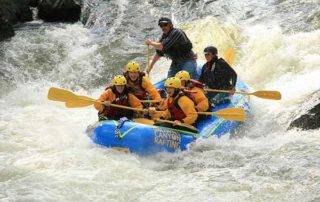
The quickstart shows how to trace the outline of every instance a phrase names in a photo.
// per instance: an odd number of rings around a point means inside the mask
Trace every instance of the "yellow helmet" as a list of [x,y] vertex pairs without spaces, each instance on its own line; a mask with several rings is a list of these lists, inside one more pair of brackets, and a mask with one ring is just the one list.
[[140,67],[139,63],[135,62],[129,62],[126,66],[126,71],[131,72],[139,72],[140,71]]
[[182,81],[189,81],[191,79],[190,74],[186,71],[182,70],[182,71],[177,72],[175,76],[176,77],[180,79]]
[[115,85],[126,85],[127,83],[127,82],[126,78],[122,75],[116,75],[112,80],[112,84]]
[[181,88],[181,82],[179,78],[175,77],[171,77],[167,79],[164,85],[165,87],[180,88]]

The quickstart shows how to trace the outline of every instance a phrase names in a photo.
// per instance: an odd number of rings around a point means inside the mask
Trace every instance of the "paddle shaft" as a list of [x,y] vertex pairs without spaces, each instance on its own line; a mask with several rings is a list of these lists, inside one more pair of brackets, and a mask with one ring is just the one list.
[[[110,106],[118,108],[120,108],[136,111],[142,111],[144,110],[140,109],[124,106],[115,104],[110,104]],[[105,103],[97,100],[95,100],[92,98],[88,99],[84,98],[77,98],[79,99],[87,101],[91,101],[93,105],[94,103],[98,104],[102,104],[102,105]]]
[[159,100],[140,100],[141,103],[158,103],[162,101]]
[[194,131],[198,131],[199,130],[195,127],[191,125],[183,123],[176,123],[173,121],[160,119],[156,119],[157,122],[162,122],[169,123],[171,124],[180,126],[188,128]]
[[237,91],[233,92],[229,90],[225,90],[211,89],[204,89],[205,91],[210,92],[230,93],[241,94],[250,95],[254,95],[254,96],[266,99],[279,100],[281,99],[281,93],[277,91],[270,91],[264,90],[253,92],[241,92]]
[[150,70],[151,72],[150,67],[150,47],[151,46],[147,45],[147,69],[146,67],[147,71],[147,75],[149,78]]
[[[209,115],[213,115],[217,116],[226,120],[241,121],[245,121],[246,117],[246,115],[244,109],[240,108],[225,108],[227,109],[223,109],[213,112],[195,112],[198,114]],[[162,111],[155,111],[158,112],[164,112]]]
[[246,92],[241,92],[237,91],[233,92],[229,90],[225,90],[211,89],[204,89],[205,91],[210,92],[214,92],[229,93],[244,94],[248,95],[252,95],[254,93]]

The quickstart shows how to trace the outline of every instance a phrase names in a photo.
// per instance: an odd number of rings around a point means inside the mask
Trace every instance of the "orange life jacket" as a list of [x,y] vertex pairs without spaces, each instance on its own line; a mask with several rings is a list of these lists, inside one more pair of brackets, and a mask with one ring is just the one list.
[[[131,119],[133,116],[133,111],[115,107],[110,106],[109,108],[105,108],[101,113],[109,119],[112,119],[117,120],[123,117],[128,117],[126,118]],[[110,103],[123,106],[127,106],[130,107],[128,96],[129,91],[126,87],[124,90],[120,95],[116,90],[114,86],[109,86],[111,87],[107,87],[106,90],[110,88],[111,88],[112,92],[116,95],[116,99],[112,102]]]
[[145,74],[144,72],[139,72],[139,75],[136,81],[132,81],[129,76],[129,73],[127,72],[125,72],[124,75],[125,76],[127,80],[127,84],[130,88],[130,90],[138,99],[142,100],[146,100],[147,98],[147,93],[145,89],[142,86],[143,76],[144,78]]
[[171,102],[168,102],[168,109],[171,115],[171,120],[178,120],[182,122],[184,121],[182,121],[186,116],[186,114],[182,111],[180,106],[178,105],[178,101],[182,96],[186,96],[182,93],[179,93],[178,97]]

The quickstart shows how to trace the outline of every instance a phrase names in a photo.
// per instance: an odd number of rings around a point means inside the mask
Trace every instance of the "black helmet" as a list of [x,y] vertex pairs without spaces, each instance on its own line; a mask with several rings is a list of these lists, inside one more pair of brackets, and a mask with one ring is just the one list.
[[209,46],[205,48],[204,51],[205,55],[207,53],[212,53],[213,55],[217,55],[218,53],[218,51],[216,47],[212,46]]
[[163,24],[168,24],[172,22],[170,18],[165,17],[161,17],[158,21],[158,25]]

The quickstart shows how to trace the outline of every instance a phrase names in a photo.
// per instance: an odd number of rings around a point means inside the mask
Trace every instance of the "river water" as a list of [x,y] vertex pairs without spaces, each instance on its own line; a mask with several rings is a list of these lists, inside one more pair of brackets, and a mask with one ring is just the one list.
[[[245,1],[157,1],[142,1],[118,0],[114,2],[96,0],[84,2],[82,20],[86,23],[66,24],[43,23],[37,20],[17,27],[16,36],[9,41],[0,43],[0,105],[0,201],[181,201],[320,201],[320,145],[319,130],[302,131],[295,129],[288,130],[290,121],[313,106],[318,100],[320,85],[320,21],[319,0]],[[233,65],[239,77],[248,83],[253,90],[267,89],[281,91],[283,99],[279,102],[251,97],[252,111],[244,125],[233,134],[228,134],[219,139],[215,137],[194,143],[189,151],[172,154],[162,153],[147,158],[99,147],[92,143],[84,132],[87,126],[97,120],[96,111],[93,107],[68,109],[63,104],[46,100],[49,87],[62,87],[87,96],[98,97],[114,75],[122,72],[126,63],[133,59],[145,66],[147,61],[146,48],[143,42],[146,37],[156,39],[162,32],[157,26],[157,20],[161,15],[171,16],[176,26],[186,31],[199,55],[199,63],[203,62],[202,50],[206,45],[215,44],[221,53],[228,48],[236,48],[237,55]],[[166,76],[169,62],[163,59],[156,65],[151,74],[152,80],[156,81]]]

